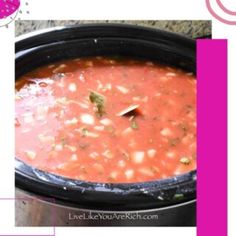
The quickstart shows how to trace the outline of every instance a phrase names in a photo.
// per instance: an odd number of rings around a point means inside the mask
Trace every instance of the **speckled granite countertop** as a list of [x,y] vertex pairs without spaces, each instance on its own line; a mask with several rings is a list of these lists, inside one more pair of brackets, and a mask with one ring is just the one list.
[[97,21],[87,20],[71,21],[50,20],[46,21],[16,21],[15,26],[16,30],[15,32],[16,36],[26,33],[41,29],[59,26],[90,23],[123,23],[128,24],[145,26],[155,28],[163,29],[168,31],[180,33],[192,38],[204,37],[211,34],[211,21],[117,21],[109,21],[111,20]]

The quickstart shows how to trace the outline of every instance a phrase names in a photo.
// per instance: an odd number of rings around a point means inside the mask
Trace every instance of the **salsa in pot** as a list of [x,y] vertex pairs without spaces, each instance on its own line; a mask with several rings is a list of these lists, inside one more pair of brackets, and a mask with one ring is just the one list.
[[95,182],[120,183],[142,182],[166,178],[186,173],[196,168],[196,80],[193,74],[175,68],[149,61],[121,58],[93,57],[95,58],[81,58],[68,60],[41,67],[19,78],[16,83],[15,101],[16,107],[15,123],[16,141],[16,156],[28,164],[41,170],[69,178]]

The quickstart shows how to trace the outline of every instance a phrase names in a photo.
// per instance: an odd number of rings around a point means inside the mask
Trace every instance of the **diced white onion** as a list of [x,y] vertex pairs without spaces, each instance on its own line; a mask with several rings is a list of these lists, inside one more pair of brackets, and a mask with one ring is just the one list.
[[137,97],[133,97],[132,100],[136,102],[136,101],[140,101],[141,99],[138,95]]
[[125,161],[124,160],[120,160],[119,162],[118,160],[118,166],[121,167],[125,167],[126,165]]
[[88,109],[89,107],[87,104],[79,102],[76,102],[81,108]]
[[112,159],[114,155],[113,154],[110,150],[107,150],[103,152],[102,155],[109,159]]
[[110,173],[109,177],[112,179],[116,179],[118,175],[119,174],[115,171],[114,171]]
[[112,88],[112,87],[111,83],[109,83],[105,85],[105,89],[107,90],[111,90]]
[[75,117],[70,120],[66,120],[65,123],[64,121],[65,125],[73,125],[78,123],[78,119]]
[[60,97],[56,99],[56,103],[63,105],[67,105],[68,103],[67,98],[65,97]]
[[178,74],[172,72],[168,72],[167,74],[166,72],[166,76],[174,77]]
[[36,153],[34,151],[28,150],[24,152],[26,153],[26,154],[29,159],[34,160],[36,157]]
[[174,158],[175,156],[175,152],[171,151],[170,151],[166,153],[166,156],[169,158]]
[[76,154],[72,154],[71,158],[69,159],[72,161],[77,161],[78,159],[78,158]]
[[138,96],[137,97],[133,97],[132,100],[135,102],[140,102],[138,101],[147,102],[148,100],[148,96],[145,96],[142,98]]
[[47,136],[42,134],[39,134],[38,137],[41,142],[46,143],[50,143],[55,142],[55,137],[51,136]]
[[76,104],[85,109],[88,109],[89,107],[88,103],[87,105],[85,101],[81,102],[74,100],[68,100],[64,97],[60,98],[58,98],[57,101],[57,103],[64,105],[71,104]]
[[112,125],[112,121],[110,119],[106,118],[105,118],[101,120],[100,119],[100,123],[106,126],[111,125]]
[[167,136],[171,136],[172,135],[172,131],[168,128],[163,128],[160,133],[162,134],[160,135]]
[[147,152],[148,157],[152,158],[155,157],[155,156],[157,152],[155,149],[149,149]]
[[138,171],[142,174],[150,177],[154,176],[154,172],[149,168],[140,168]]
[[97,80],[98,86],[97,85],[97,90],[101,90],[103,87],[103,85],[100,80]]
[[15,95],[15,100],[21,100],[23,98],[21,96]]
[[53,73],[58,73],[62,71],[66,66],[65,64],[61,64],[60,66],[56,67],[53,71]]
[[89,114],[82,114],[80,118],[81,118],[81,122],[85,124],[92,125],[93,125],[95,121],[93,116]]
[[85,79],[84,74],[80,74],[79,76],[79,80],[82,82],[85,82]]
[[124,94],[128,94],[129,93],[129,89],[126,88],[122,86],[116,86],[116,87],[120,92]]
[[106,128],[103,126],[94,126],[94,129],[98,131],[102,131]]
[[66,167],[66,163],[62,163],[58,165],[57,166],[56,168],[60,170],[62,170]]
[[142,151],[137,151],[133,153],[132,158],[133,162],[137,164],[141,164],[143,162],[145,155],[146,154]]
[[63,149],[63,145],[62,144],[58,144],[56,145],[55,146],[55,151],[62,151]]
[[75,83],[70,83],[68,87],[69,91],[74,92],[76,92],[77,88],[77,87]]
[[180,170],[176,170],[174,173],[174,175],[180,175],[181,173],[181,171]]
[[77,150],[77,148],[75,146],[67,145],[66,143],[65,147],[71,151],[74,152],[78,151]]
[[134,176],[134,170],[130,169],[129,169],[125,171],[125,175],[128,180],[133,178]]
[[88,131],[86,133],[86,137],[96,138],[99,137],[99,134]]
[[99,154],[97,152],[93,152],[89,154],[90,157],[94,159],[96,159],[97,156],[98,158]]
[[132,128],[130,127],[127,128],[123,131],[121,135],[124,136],[126,136],[133,132],[134,132]]

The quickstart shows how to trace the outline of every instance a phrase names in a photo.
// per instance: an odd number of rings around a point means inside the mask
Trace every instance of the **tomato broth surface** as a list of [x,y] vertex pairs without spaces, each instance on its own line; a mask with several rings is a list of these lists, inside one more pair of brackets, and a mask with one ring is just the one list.
[[178,175],[194,170],[196,165],[196,80],[193,74],[171,67],[148,61],[124,58],[119,59],[100,57],[82,58],[68,60],[41,67],[23,76],[17,80],[15,97],[16,107],[15,127],[16,135],[16,157],[32,166],[45,171],[69,178],[95,182],[120,183],[126,183],[150,181]]

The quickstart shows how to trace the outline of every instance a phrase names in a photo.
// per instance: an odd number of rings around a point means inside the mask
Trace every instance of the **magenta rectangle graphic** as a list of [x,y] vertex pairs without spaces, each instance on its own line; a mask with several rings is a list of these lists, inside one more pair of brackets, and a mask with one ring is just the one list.
[[197,236],[207,236],[211,235],[218,236],[227,236],[227,40],[213,40],[197,40],[197,79],[198,83],[197,88],[197,119],[198,123],[197,132],[197,140],[198,146],[197,151],[198,155],[197,168],[198,173],[197,186]]

